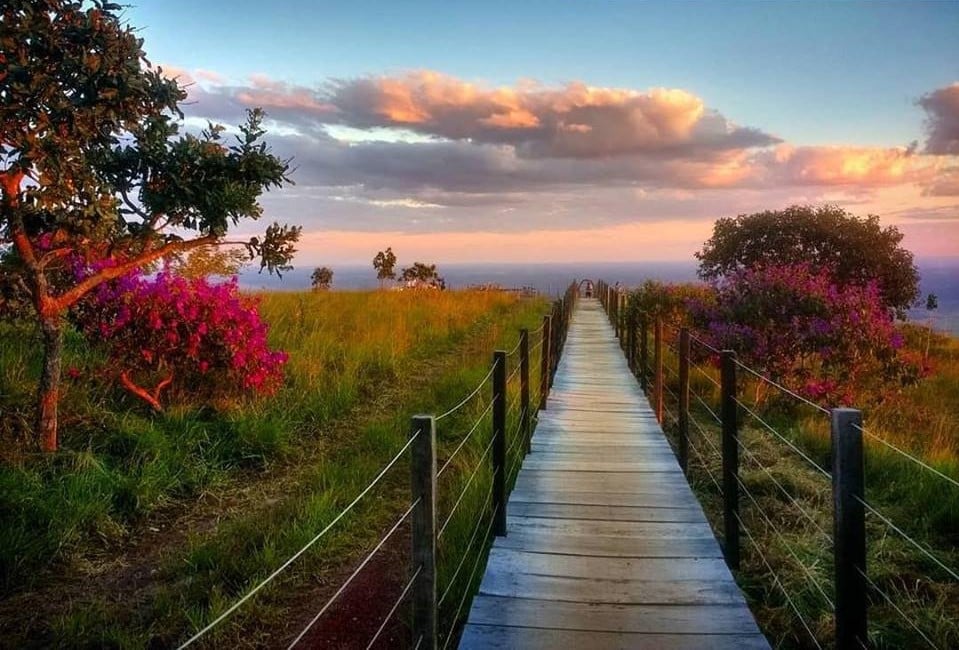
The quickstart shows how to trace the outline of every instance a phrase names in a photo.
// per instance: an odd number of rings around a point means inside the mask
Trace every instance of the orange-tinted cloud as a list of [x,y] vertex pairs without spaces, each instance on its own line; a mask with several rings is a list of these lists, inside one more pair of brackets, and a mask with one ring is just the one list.
[[443,138],[493,144],[512,144],[523,156],[588,158],[632,154],[680,155],[694,150],[725,150],[771,145],[779,140],[760,131],[736,126],[716,112],[707,109],[702,99],[682,89],[655,88],[647,91],[613,88],[599,88],[576,82],[557,88],[525,83],[512,87],[490,88],[431,71],[416,71],[397,77],[375,76],[332,81],[326,91],[325,100],[339,109],[334,121],[356,128],[401,127]]
[[869,187],[910,183],[926,182],[934,176],[939,165],[938,161],[916,154],[912,147],[799,146],[781,145],[756,157],[757,170],[764,184],[832,186],[851,185]]

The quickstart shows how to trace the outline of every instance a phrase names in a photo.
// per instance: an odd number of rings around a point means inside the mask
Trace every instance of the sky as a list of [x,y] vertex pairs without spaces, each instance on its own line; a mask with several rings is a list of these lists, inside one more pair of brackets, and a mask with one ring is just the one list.
[[857,215],[876,214],[905,233],[904,244],[922,258],[959,255],[959,2],[659,3],[623,2],[277,2],[145,0],[125,12],[130,24],[140,27],[148,59],[188,87],[187,126],[241,123],[247,107],[260,106],[268,113],[268,142],[277,155],[293,158],[293,185],[263,196],[264,219],[304,226],[297,265],[368,262],[378,250],[392,245],[401,261],[490,262],[688,260],[710,235],[715,219],[797,204],[836,204]]

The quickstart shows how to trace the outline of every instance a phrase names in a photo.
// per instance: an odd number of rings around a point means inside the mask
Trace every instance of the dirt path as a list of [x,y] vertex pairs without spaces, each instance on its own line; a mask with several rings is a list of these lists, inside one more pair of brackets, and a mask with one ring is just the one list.
[[[50,623],[83,603],[106,602],[133,620],[146,609],[163,585],[163,569],[181,556],[191,538],[212,536],[223,522],[269,510],[289,495],[295,495],[317,462],[334,449],[348,447],[370,423],[395,413],[438,372],[461,364],[466,353],[487,345],[490,323],[483,318],[472,326],[465,339],[434,357],[411,359],[398,374],[410,380],[384,381],[372,392],[374,396],[304,439],[295,459],[280,461],[261,471],[243,472],[195,498],[179,501],[156,511],[135,526],[123,544],[87,552],[40,579],[31,590],[0,601],[0,648],[45,647],[54,641],[50,636]],[[409,537],[400,530],[345,594],[333,613],[303,641],[302,647],[337,648],[365,647],[405,584]],[[352,557],[345,557],[322,580],[297,591],[295,596],[279,598],[283,616],[272,615],[248,633],[237,629],[238,647],[271,647],[286,646],[363,557],[359,551]],[[403,648],[408,637],[400,614],[383,633],[381,647]]]

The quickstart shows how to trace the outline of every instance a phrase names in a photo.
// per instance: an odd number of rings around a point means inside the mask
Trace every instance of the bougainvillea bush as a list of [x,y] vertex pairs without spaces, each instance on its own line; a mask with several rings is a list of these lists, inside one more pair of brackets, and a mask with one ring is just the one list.
[[255,300],[241,295],[235,278],[217,285],[203,278],[184,278],[165,270],[151,277],[135,272],[97,287],[76,311],[76,322],[90,340],[106,348],[111,372],[125,389],[145,401],[156,410],[161,410],[162,396],[168,388],[197,399],[231,397],[246,394],[272,394],[280,385],[287,356],[284,352],[271,350],[267,342],[268,326],[260,317]]
[[839,287],[828,270],[815,268],[807,264],[758,266],[734,272],[715,284],[715,301],[690,301],[689,305],[694,324],[714,347],[735,350],[740,361],[774,379],[785,383],[809,398],[828,405],[849,404],[869,399],[880,399],[921,378],[925,369],[901,352],[903,339],[894,326],[893,313],[884,305],[879,287],[875,282]]

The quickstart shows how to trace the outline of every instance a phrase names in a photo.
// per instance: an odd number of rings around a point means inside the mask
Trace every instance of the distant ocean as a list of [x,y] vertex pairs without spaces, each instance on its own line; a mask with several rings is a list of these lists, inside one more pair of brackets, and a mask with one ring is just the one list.
[[[465,288],[472,285],[494,284],[510,288],[530,287],[549,295],[560,295],[572,279],[600,278],[630,286],[638,284],[647,279],[666,281],[693,281],[697,279],[695,262],[639,262],[631,263],[494,264],[447,264],[437,265],[449,288]],[[939,309],[931,314],[923,309],[911,310],[910,319],[925,322],[931,317],[935,327],[959,335],[959,258],[919,260],[922,294],[934,293],[938,296]],[[282,279],[250,271],[241,274],[240,281],[243,288],[253,290],[302,290],[310,287],[311,268],[296,268],[283,275]],[[370,265],[334,266],[334,289],[369,289],[379,286]]]

